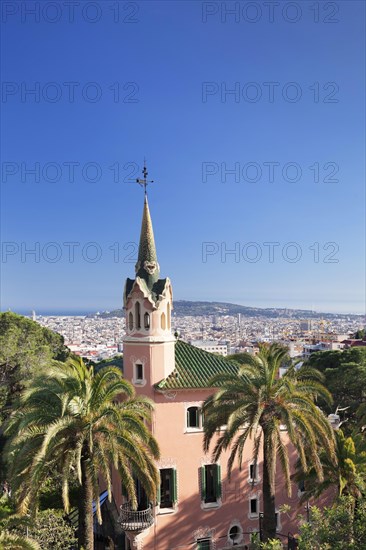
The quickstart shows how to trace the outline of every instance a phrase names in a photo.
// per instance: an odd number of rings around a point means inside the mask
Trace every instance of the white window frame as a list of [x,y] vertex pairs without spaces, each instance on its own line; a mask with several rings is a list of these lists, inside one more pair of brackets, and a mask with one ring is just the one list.
[[[249,496],[248,503],[248,518],[251,519],[258,519],[259,517],[260,509],[259,511],[260,505],[260,501],[259,494],[252,494]],[[251,510],[251,502],[252,500],[256,500],[257,502],[257,512],[255,513],[254,514]]]
[[[185,406],[185,430],[184,428],[185,433],[194,433],[203,432],[203,423],[202,406],[202,402],[195,402],[193,403],[186,403]],[[188,409],[192,408],[197,408],[198,410],[198,427],[189,427],[187,422],[188,410]]]
[[256,485],[261,481],[261,478],[259,474],[259,464],[257,461],[256,466],[256,474],[255,478],[252,478],[251,474],[251,470],[250,472],[252,466],[254,467],[255,462],[253,461],[251,461],[248,465],[248,483]]
[[[222,476],[222,470],[221,472],[221,477],[220,481],[221,487],[221,496],[216,499],[216,501],[212,502],[205,502],[205,501],[201,499],[201,509],[203,510],[216,509],[221,507],[222,505],[222,493],[223,489]],[[201,464],[201,467],[210,466],[215,464],[221,468],[221,466],[220,462],[214,462],[206,461]],[[201,490],[201,486],[202,480],[200,480],[200,492]]]
[[[160,515],[164,515],[176,513],[178,509],[178,481],[175,482],[177,483],[176,488],[176,501],[174,502],[172,507],[166,507],[162,508],[160,502],[157,508],[157,513]],[[176,465],[172,466],[169,466],[159,467],[159,472],[162,470],[166,469],[175,470],[176,481],[177,480],[177,469]]]
[[[132,381],[133,385],[141,387],[145,386],[147,381],[146,382],[145,373],[145,366],[144,361],[140,360],[135,360],[133,366],[133,379]],[[143,366],[142,367],[142,370],[143,378],[137,378],[137,370],[139,365]]]

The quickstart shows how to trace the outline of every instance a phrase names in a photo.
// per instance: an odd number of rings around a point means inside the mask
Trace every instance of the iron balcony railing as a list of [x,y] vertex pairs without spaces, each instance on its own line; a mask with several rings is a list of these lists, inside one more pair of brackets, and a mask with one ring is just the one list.
[[133,510],[130,503],[128,502],[120,506],[121,513],[120,515],[119,522],[121,526],[124,531],[142,531],[150,527],[154,523],[154,519],[153,515],[152,506],[150,505],[148,509],[140,511]]

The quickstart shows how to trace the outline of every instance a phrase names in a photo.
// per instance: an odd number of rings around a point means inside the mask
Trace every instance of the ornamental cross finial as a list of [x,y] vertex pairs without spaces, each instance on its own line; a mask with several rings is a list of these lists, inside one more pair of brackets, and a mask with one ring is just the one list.
[[146,160],[144,157],[144,162],[143,171],[142,169],[143,178],[137,178],[136,181],[138,183],[142,186],[144,187],[144,192],[146,196],[147,194],[147,185],[154,182],[154,180],[148,180],[147,178],[148,174],[146,166]]

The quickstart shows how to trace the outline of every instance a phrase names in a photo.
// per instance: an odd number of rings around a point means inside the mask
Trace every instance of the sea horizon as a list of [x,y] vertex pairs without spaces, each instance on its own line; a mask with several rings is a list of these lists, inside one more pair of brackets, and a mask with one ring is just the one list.
[[[0,308],[0,313],[4,313],[8,311],[27,317],[32,317],[34,311],[37,316],[71,316],[86,316],[92,314],[111,312],[119,309],[123,309],[122,307],[102,308],[90,308],[70,310],[69,308],[64,310],[56,307],[55,308],[45,309],[13,308]],[[307,308],[282,306],[248,306],[234,302],[224,302],[213,300],[211,301],[205,300],[201,302],[212,303],[222,303],[236,305],[240,305],[244,307],[266,310],[271,309],[294,311],[298,311],[311,312],[314,316],[326,314],[347,316],[350,315],[365,318],[365,313],[346,311],[330,311]],[[177,300],[177,302],[183,301],[186,302],[199,302],[196,300]],[[215,315],[219,315],[217,312]]]

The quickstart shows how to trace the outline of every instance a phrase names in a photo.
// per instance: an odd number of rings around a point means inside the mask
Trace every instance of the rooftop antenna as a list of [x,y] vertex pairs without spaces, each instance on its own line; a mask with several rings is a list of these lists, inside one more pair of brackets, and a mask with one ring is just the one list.
[[154,180],[148,180],[147,178],[148,174],[146,166],[146,160],[144,157],[144,162],[143,171],[142,169],[143,178],[137,178],[136,181],[138,184],[144,187],[144,191],[145,197],[147,194],[147,185],[154,182]]

